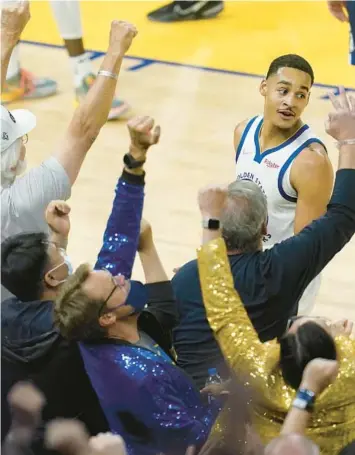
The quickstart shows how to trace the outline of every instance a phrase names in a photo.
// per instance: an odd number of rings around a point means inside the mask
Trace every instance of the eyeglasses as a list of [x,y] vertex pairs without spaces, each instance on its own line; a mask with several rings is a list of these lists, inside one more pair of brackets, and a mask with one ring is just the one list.
[[[288,319],[288,320],[285,332],[287,335],[287,333],[291,328],[295,321],[296,321],[307,316],[303,316],[299,315],[300,316],[294,316]],[[328,318],[320,316],[311,316],[313,317],[309,317],[309,319],[310,321],[315,320],[323,320],[327,326],[331,326],[331,322],[333,322]]]
[[113,288],[106,299],[104,301],[99,310],[98,314],[99,318],[103,313],[111,312],[124,305],[125,301],[113,307],[109,308],[106,307],[107,303],[112,296],[116,290],[118,288],[122,289],[123,286],[122,286],[116,282],[116,281],[112,275],[106,268],[100,270],[104,271],[104,272],[109,274],[113,284]]
[[22,138],[21,138],[24,145],[27,144],[28,140],[28,134],[24,134],[26,135],[22,136]]

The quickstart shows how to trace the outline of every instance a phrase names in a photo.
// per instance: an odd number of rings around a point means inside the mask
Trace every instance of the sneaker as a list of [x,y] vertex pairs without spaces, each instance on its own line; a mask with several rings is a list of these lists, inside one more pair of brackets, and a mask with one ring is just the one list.
[[174,1],[148,14],[148,19],[159,22],[174,22],[192,20],[207,19],[216,17],[224,8],[224,1]]
[[[108,120],[116,120],[123,116],[131,107],[124,101],[116,98],[113,98],[111,109],[109,113]],[[93,74],[89,74],[82,80],[82,84],[76,89],[76,106],[78,106],[80,102],[86,95],[96,79],[96,76]]]
[[19,74],[7,80],[2,95],[2,103],[6,104],[23,99],[34,99],[47,97],[53,95],[57,92],[57,82],[48,78],[36,78],[33,74],[21,68]]

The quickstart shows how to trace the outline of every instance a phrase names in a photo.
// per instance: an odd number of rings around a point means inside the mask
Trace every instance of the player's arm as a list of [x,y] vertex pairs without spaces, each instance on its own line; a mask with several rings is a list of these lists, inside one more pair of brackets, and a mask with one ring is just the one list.
[[326,212],[326,208],[330,198],[333,187],[334,177],[333,169],[330,161],[324,148],[321,144],[313,143],[297,157],[291,170],[290,180],[292,185],[298,193],[295,219],[294,224],[294,233],[296,234],[313,221],[321,216]]
[[245,120],[241,122],[235,127],[234,134],[234,151],[236,151],[237,147],[238,147],[244,130],[248,122],[248,120]]
[[70,124],[63,142],[54,155],[63,167],[67,173],[71,184],[75,182],[86,155],[107,120],[111,105],[115,92],[117,81],[116,77],[109,77],[109,73],[117,76],[118,76],[124,56],[137,33],[136,28],[132,25],[128,23],[120,21],[113,21],[111,25],[110,40],[108,49],[100,70],[108,73],[107,75],[99,75],[86,97],[76,111]]

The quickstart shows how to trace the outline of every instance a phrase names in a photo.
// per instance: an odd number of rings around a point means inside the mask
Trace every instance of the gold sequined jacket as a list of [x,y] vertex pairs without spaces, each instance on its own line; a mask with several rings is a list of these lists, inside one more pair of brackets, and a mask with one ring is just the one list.
[[[204,245],[198,251],[198,266],[203,298],[209,322],[224,355],[235,372],[245,378],[245,382],[255,391],[258,398],[254,406],[254,421],[256,429],[265,443],[278,436],[287,413],[295,396],[295,391],[285,383],[278,365],[279,359],[279,346],[276,340],[265,343],[261,343],[238,294],[235,289],[224,240],[220,238]],[[339,377],[318,398],[306,435],[321,447],[321,454],[332,455],[337,454],[342,448],[355,439],[355,340],[344,337],[337,337],[336,342],[340,364]]]

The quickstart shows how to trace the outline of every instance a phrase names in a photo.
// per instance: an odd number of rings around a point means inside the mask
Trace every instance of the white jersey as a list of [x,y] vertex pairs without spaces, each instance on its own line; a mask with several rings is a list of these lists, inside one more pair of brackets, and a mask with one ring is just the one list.
[[[263,116],[257,116],[250,120],[245,128],[236,152],[236,163],[237,179],[250,180],[257,184],[262,190],[267,198],[268,208],[268,217],[267,234],[264,238],[264,248],[268,248],[294,235],[294,224],[297,200],[297,191],[291,186],[290,176],[292,165],[296,157],[307,147],[312,143],[319,143],[323,145],[319,138],[315,136],[308,125],[303,125],[294,135],[278,146],[261,152],[260,148],[259,137],[263,121]],[[321,278],[317,277],[306,290],[299,305],[300,313],[306,314],[313,308],[314,300],[318,292]]]

